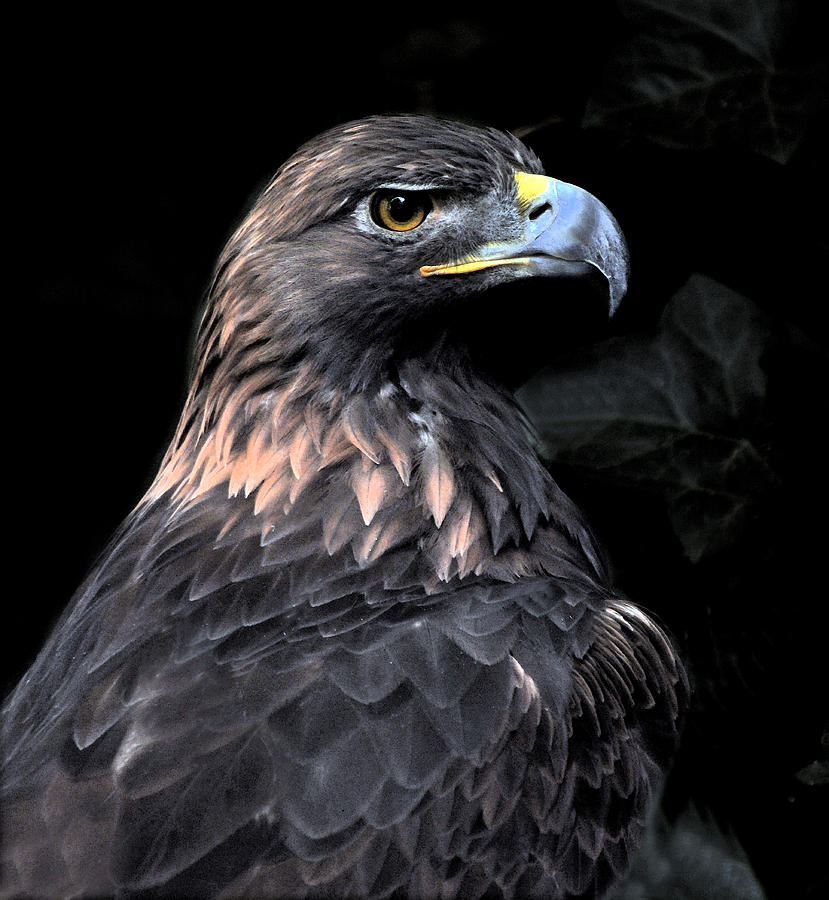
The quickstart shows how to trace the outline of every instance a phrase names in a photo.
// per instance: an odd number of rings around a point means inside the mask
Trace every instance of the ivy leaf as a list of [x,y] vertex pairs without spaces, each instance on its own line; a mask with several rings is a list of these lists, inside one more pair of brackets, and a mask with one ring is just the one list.
[[[650,821],[641,846],[630,871],[609,893],[610,900],[641,900],[645,898],[689,898],[718,897],[733,900],[764,900],[764,892],[742,847],[733,832],[722,830],[712,814],[700,812],[694,805],[689,805],[671,823],[665,813],[658,813]],[[702,884],[704,889],[696,890]]]
[[816,110],[821,63],[791,52],[797,22],[795,5],[785,0],[620,0],[617,7],[634,32],[611,58],[599,86],[585,109],[584,126],[604,128],[644,137],[665,147],[696,150],[720,146],[741,146],[783,163],[789,160],[802,140],[805,125]]
[[696,273],[668,303],[655,336],[633,335],[605,341],[564,369],[547,369],[523,385],[517,396],[537,430],[540,454],[549,462],[586,471],[590,476],[661,495],[685,554],[694,562],[736,540],[756,504],[777,480],[752,435],[761,414],[767,381],[759,361],[771,334],[763,316],[751,301],[706,277]]
[[811,786],[820,786],[824,787],[829,786],[829,725],[824,729],[821,742],[823,754],[822,757],[815,760],[796,773],[796,778],[802,783]]

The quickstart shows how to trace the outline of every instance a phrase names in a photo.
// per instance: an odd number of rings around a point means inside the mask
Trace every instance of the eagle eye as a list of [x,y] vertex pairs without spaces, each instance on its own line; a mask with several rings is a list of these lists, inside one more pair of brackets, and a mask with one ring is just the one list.
[[419,226],[425,219],[432,208],[432,202],[428,194],[423,191],[382,190],[377,192],[372,199],[371,208],[371,215],[374,222],[385,229],[400,232],[410,231]]

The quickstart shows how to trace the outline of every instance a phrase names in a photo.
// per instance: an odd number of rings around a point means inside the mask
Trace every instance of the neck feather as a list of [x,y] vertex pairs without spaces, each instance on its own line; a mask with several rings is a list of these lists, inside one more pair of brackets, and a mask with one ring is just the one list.
[[214,407],[221,412],[209,416],[204,401],[185,411],[180,428],[146,500],[165,500],[177,511],[223,496],[232,505],[236,517],[253,514],[261,525],[263,544],[294,518],[318,518],[322,542],[331,556],[350,542],[356,561],[366,566],[396,546],[415,546],[429,557],[438,582],[486,571],[509,580],[539,567],[543,554],[528,551],[538,532],[549,532],[550,520],[564,509],[571,519],[557,524],[572,535],[585,530],[579,515],[550,478],[533,451],[528,427],[514,400],[459,361],[406,360],[370,390],[352,395],[322,388],[323,381],[309,364],[301,364],[276,386],[261,387],[256,374],[237,384],[234,391]]

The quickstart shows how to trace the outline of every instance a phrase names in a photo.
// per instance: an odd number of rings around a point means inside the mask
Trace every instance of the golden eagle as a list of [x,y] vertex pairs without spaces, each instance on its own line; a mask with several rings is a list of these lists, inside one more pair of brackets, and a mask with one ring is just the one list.
[[540,464],[519,407],[443,324],[459,307],[472,320],[484,291],[513,279],[603,273],[614,309],[626,287],[627,250],[615,220],[602,204],[582,189],[544,176],[537,156],[510,134],[424,117],[373,117],[339,126],[307,143],[279,170],[223,250],[210,287],[183,415],[154,482],[112,540],[3,709],[2,886],[12,895],[235,896],[595,896],[626,870],[675,744],[687,687],[682,667],[661,628],[611,587],[600,549],[578,510]]

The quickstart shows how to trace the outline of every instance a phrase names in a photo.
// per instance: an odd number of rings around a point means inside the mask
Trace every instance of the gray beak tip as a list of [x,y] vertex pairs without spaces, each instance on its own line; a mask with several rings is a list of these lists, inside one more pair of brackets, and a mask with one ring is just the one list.
[[582,261],[593,266],[601,272],[607,281],[609,296],[609,316],[613,315],[618,308],[627,290],[630,268],[629,252],[621,229],[615,218],[603,203],[587,191],[569,183],[554,180],[554,201],[557,205],[556,215],[546,237],[549,253],[560,258]]
[[630,274],[630,260],[626,245],[622,242],[618,248],[612,264],[602,271],[607,280],[608,294],[608,316],[613,317],[627,291]]

